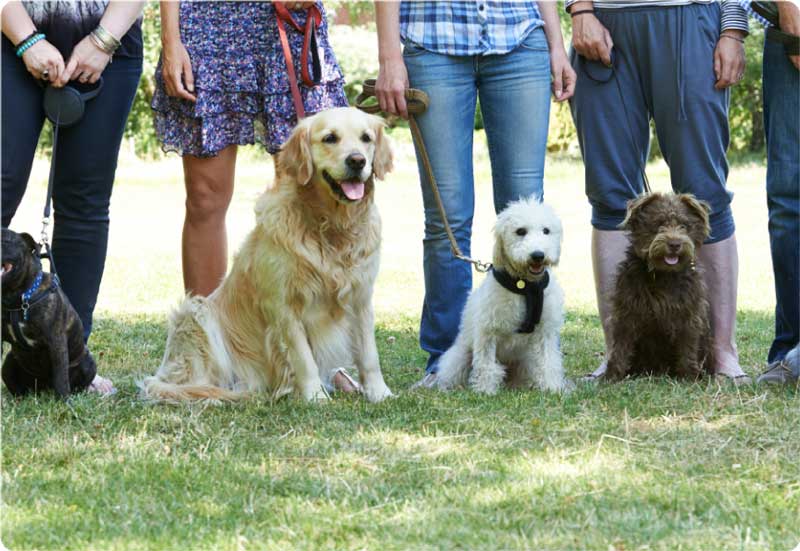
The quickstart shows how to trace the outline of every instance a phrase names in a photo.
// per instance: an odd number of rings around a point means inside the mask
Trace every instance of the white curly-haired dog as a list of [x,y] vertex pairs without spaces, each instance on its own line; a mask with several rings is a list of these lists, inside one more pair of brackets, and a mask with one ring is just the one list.
[[559,336],[563,321],[563,293],[551,270],[559,262],[562,233],[561,222],[552,208],[532,197],[511,203],[498,217],[494,230],[495,240],[492,270],[480,286],[471,293],[463,312],[459,333],[453,345],[440,359],[437,379],[439,389],[448,390],[468,383],[474,391],[495,394],[505,380],[509,387],[529,387],[535,384],[542,390],[567,391],[572,385],[565,377],[559,345]]

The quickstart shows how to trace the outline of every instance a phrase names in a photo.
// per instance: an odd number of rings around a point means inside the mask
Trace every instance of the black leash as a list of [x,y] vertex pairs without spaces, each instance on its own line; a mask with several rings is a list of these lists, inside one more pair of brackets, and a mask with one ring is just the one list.
[[56,281],[58,280],[57,271],[53,257],[47,230],[50,222],[52,197],[56,165],[56,156],[61,110],[57,109],[56,120],[52,121],[53,127],[53,136],[51,160],[46,198],[43,214],[41,236],[41,241],[44,248],[44,253],[40,254],[40,258],[46,258],[50,264],[50,271]]

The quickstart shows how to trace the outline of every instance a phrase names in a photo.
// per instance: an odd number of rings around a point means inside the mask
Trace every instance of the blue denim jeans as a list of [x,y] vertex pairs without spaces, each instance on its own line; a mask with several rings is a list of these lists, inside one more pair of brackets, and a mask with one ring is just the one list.
[[797,124],[800,119],[800,100],[797,93],[800,88],[800,74],[785,54],[781,44],[765,40],[763,61],[763,86],[764,118],[767,146],[767,198],[769,217],[769,232],[775,284],[776,301],[775,316],[775,338],[768,355],[768,362],[782,360],[800,339],[800,129]]
[[[430,105],[418,121],[451,227],[463,252],[469,256],[474,205],[473,160],[473,128],[476,102],[479,98],[487,139],[492,171],[494,208],[498,213],[511,201],[534,194],[541,197],[543,193],[543,178],[550,103],[550,72],[548,47],[543,30],[539,28],[531,32],[515,50],[503,55],[479,56],[448,56],[427,51],[412,43],[406,43],[403,54],[411,87],[421,89],[429,95]],[[425,295],[421,318],[420,345],[429,355],[427,372],[436,372],[436,360],[451,346],[457,333],[462,310],[472,286],[471,265],[453,257],[445,230],[422,165],[418,161],[425,213],[424,258]]]

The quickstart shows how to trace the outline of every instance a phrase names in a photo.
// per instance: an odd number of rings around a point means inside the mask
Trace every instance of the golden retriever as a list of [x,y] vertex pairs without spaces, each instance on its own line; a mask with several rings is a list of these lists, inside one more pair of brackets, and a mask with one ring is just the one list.
[[382,180],[392,167],[392,154],[382,119],[351,108],[337,108],[301,120],[277,158],[275,185],[260,196],[255,207],[257,224],[242,245],[224,282],[208,297],[188,296],[171,316],[165,354],[156,374],[140,382],[145,398],[170,401],[205,400],[233,400],[262,391],[276,398],[293,391],[308,401],[328,398],[322,384],[337,367],[357,366],[365,397],[374,403],[392,395],[382,376],[374,335],[372,293],[379,266],[380,220],[373,198],[375,178]]

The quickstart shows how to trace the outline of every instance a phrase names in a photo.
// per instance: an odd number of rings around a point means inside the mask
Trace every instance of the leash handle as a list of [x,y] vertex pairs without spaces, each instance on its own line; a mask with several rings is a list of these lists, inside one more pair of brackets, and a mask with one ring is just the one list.
[[[319,85],[321,81],[321,64],[317,44],[316,29],[322,24],[322,17],[321,13],[316,5],[306,9],[306,17],[305,28],[301,27],[281,1],[274,1],[273,6],[275,10],[279,38],[283,52],[287,70],[292,98],[298,120],[306,117],[306,115],[294,67],[293,59],[286,31],[285,24],[287,23],[304,37],[301,58],[301,77],[304,84],[309,87],[313,87]],[[307,58],[311,51],[313,70],[313,77],[309,74]]]
[[[492,264],[471,258],[462,252],[456,240],[450,225],[421,132],[415,116],[425,112],[429,104],[429,97],[424,91],[411,88],[407,88],[404,93],[407,104],[409,116],[409,126],[414,140],[419,146],[418,150],[423,167],[431,187],[450,245],[452,254],[455,258],[472,264],[479,273],[486,273],[491,269]],[[356,108],[370,114],[377,114],[381,112],[380,106],[376,104],[367,104],[368,99],[376,97],[375,89],[376,79],[368,79],[363,82],[362,91],[355,100]]]

